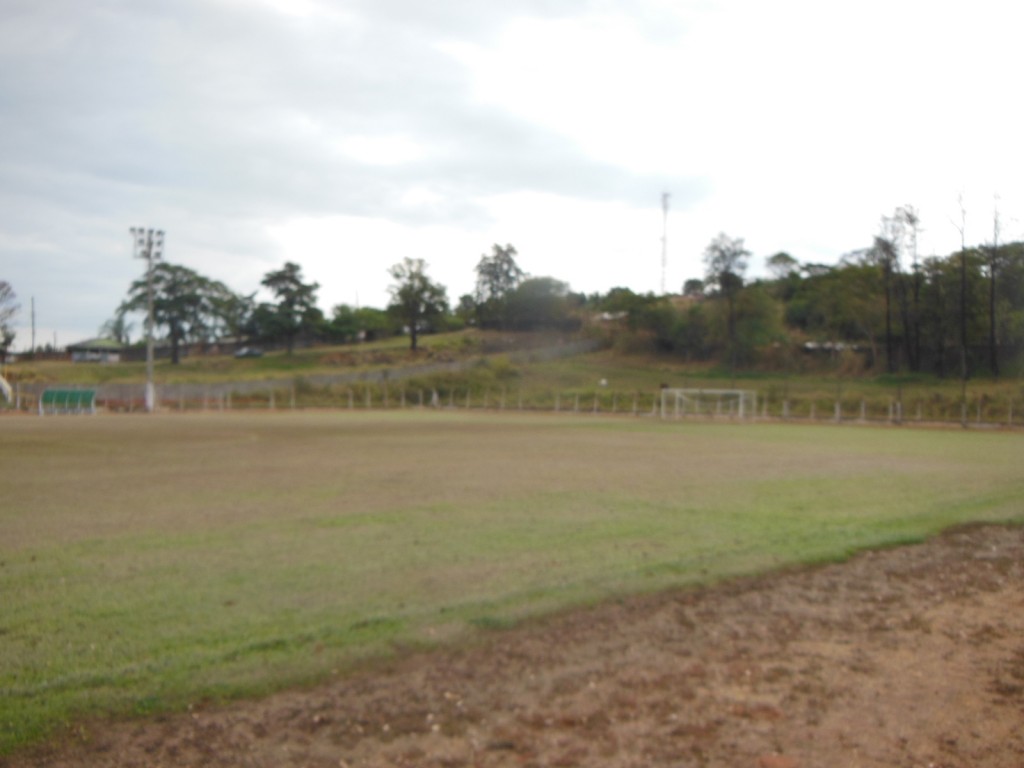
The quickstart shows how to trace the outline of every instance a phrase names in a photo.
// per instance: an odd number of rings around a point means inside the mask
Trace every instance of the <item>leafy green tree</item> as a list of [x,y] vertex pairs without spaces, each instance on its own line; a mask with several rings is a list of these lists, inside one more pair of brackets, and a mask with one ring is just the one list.
[[683,287],[683,295],[689,297],[698,297],[703,296],[705,287],[703,279],[691,278],[685,281]]
[[518,331],[547,330],[569,330],[574,323],[570,314],[569,287],[567,283],[550,277],[536,277],[524,280],[507,298],[509,327]]
[[282,269],[268,272],[261,281],[261,285],[270,290],[276,300],[276,321],[273,325],[279,336],[285,339],[288,355],[293,353],[295,340],[301,332],[311,330],[323,316],[316,307],[316,295],[320,286],[317,282],[309,283],[303,282],[300,265],[287,261]]
[[727,330],[730,364],[731,370],[735,370],[737,348],[736,343],[736,299],[743,285],[743,276],[746,270],[750,253],[744,247],[744,239],[733,239],[721,232],[706,248],[704,255],[706,286],[714,287],[727,304]]
[[432,323],[442,318],[448,311],[446,288],[430,279],[426,273],[426,262],[422,259],[414,259],[406,257],[403,261],[392,266],[388,271],[394,282],[389,288],[392,300],[388,308],[390,313],[404,324],[410,335],[410,350],[416,351],[420,333],[428,329]]
[[347,343],[358,341],[371,341],[388,335],[391,323],[386,312],[382,310],[368,307],[353,307],[347,304],[339,304],[332,310],[332,317],[328,325],[328,332],[331,338]]
[[472,294],[465,294],[459,297],[459,301],[454,310],[455,315],[463,325],[474,325],[478,320],[477,302]]
[[230,291],[214,299],[215,313],[219,320],[218,331],[222,334],[233,338],[237,340],[248,336],[251,320],[256,307],[255,293],[245,295],[232,293]]
[[493,244],[491,256],[483,255],[476,267],[477,278],[475,296],[477,315],[481,327],[491,327],[504,328],[508,320],[508,304],[510,295],[518,288],[525,278],[525,274],[515,261],[516,249],[510,243],[503,247],[497,244]]
[[768,268],[773,278],[777,281],[785,280],[790,275],[797,272],[800,263],[788,253],[780,251],[769,257],[766,262]]
[[4,280],[0,280],[0,361],[6,360],[7,352],[15,337],[13,322],[21,306],[16,302],[16,295],[10,284]]
[[[171,346],[171,364],[180,363],[180,347],[186,341],[208,341],[215,333],[219,323],[218,303],[231,293],[223,284],[203,276],[189,268],[160,261],[153,268],[152,282],[153,292],[153,318],[155,327],[165,327]],[[128,312],[147,312],[148,300],[147,280],[145,276],[131,283],[127,297],[117,312],[122,315]]]

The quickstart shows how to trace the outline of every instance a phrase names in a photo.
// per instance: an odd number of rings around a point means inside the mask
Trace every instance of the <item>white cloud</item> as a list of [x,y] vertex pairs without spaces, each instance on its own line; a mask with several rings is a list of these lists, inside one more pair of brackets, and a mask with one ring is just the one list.
[[[1000,193],[1004,240],[1024,236],[1024,146],[1016,79],[1021,9],[999,0],[970,3],[865,0],[859,3],[633,0],[527,0],[509,7],[462,0],[433,4],[404,0],[257,0],[165,0],[155,3],[11,0],[0,40],[0,269],[22,298],[37,296],[41,323],[67,337],[90,335],[113,312],[140,266],[130,258],[129,225],[164,227],[169,258],[251,293],[265,272],[293,259],[321,286],[322,305],[387,302],[387,267],[406,256],[425,257],[454,300],[472,288],[475,264],[494,242],[515,244],[524,268],[590,292],[624,284],[640,291],[660,289],[661,192],[670,191],[667,287],[702,273],[701,252],[719,230],[740,238],[760,257],[785,249],[802,261],[829,261],[870,242],[881,216],[909,202],[923,215],[922,252],[947,252],[958,246],[956,194],[965,192],[969,243],[991,238],[992,193]],[[27,344],[26,317],[17,342]]]

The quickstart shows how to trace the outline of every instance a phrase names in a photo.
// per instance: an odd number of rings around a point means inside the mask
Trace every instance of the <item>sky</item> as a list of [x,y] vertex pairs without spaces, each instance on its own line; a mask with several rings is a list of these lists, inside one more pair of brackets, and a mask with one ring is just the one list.
[[165,230],[164,258],[263,299],[261,277],[291,260],[319,287],[319,305],[387,306],[390,266],[408,257],[425,259],[429,276],[446,286],[452,304],[475,287],[475,266],[494,244],[513,244],[528,275],[554,277],[587,294],[621,286],[640,292],[678,292],[686,279],[703,277],[703,250],[721,232],[742,240],[753,256],[748,277],[764,274],[764,259],[783,250],[801,262],[830,263],[871,243],[883,216],[908,203],[921,215],[921,255],[948,254],[959,247],[961,223],[968,246],[992,241],[996,209],[1002,241],[1024,238],[1024,154],[1019,43],[1024,7],[1009,0],[771,0],[520,0],[506,3],[440,0],[0,0],[0,275],[19,295],[15,350],[30,348],[33,300],[37,345],[72,343],[96,336],[145,267],[133,254],[131,226]]

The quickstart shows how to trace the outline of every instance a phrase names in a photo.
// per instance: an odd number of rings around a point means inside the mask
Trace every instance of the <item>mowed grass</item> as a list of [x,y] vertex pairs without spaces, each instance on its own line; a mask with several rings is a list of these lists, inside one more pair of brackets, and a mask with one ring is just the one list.
[[914,541],[961,521],[1024,521],[1024,441],[1019,434],[823,426],[704,424],[575,415],[300,412],[4,419],[0,426],[0,754],[85,717],[162,712],[206,700],[255,695],[344,673],[362,662],[434,643],[459,641],[530,615],[628,593],[752,573],[787,564],[840,558],[860,548]]

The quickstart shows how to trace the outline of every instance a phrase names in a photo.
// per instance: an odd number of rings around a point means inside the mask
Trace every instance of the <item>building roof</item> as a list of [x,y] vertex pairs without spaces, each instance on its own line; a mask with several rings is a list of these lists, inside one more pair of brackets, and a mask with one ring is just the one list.
[[125,346],[116,340],[108,338],[95,338],[67,345],[68,351],[98,351],[117,352],[125,350]]

